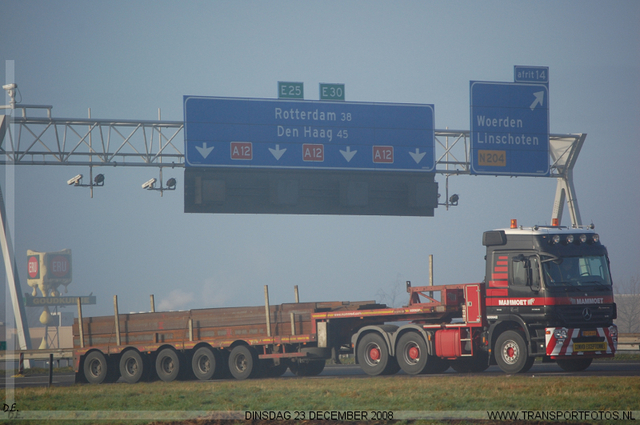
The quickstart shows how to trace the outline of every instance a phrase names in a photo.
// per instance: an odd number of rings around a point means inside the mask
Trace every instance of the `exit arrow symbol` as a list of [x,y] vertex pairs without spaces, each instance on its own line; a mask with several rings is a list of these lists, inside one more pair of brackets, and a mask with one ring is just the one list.
[[421,153],[420,153],[418,148],[416,148],[415,152],[408,152],[415,161],[418,164],[426,154],[426,151]]
[[543,104],[544,92],[545,91],[540,91],[532,94],[536,97],[535,98],[534,102],[530,105],[530,109],[533,111],[538,104],[541,105]]
[[198,146],[194,146],[203,157],[205,160],[207,157],[211,152],[214,148],[213,146],[208,148],[207,145],[207,143],[205,142],[202,147]]
[[280,149],[278,144],[277,143],[275,149],[269,148],[269,150],[275,158],[277,160],[279,160],[286,151],[288,149]]
[[350,161],[357,152],[357,150],[351,151],[349,146],[347,146],[346,151],[340,150],[340,152],[346,160],[347,162],[351,162]]

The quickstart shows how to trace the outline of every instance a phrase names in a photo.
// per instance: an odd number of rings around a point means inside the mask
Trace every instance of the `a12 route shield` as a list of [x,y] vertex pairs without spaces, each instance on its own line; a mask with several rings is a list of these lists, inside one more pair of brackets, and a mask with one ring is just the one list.
[[[358,170],[432,171],[435,165],[434,105],[302,101],[184,96],[186,167],[221,167],[300,168]],[[377,147],[387,148],[383,161],[376,157],[381,152]],[[393,152],[392,157],[387,153],[390,146]]]
[[549,123],[548,88],[542,84],[477,82],[471,81],[470,85],[471,121],[470,129],[471,141],[471,174],[527,176],[548,176],[550,171],[549,160]]

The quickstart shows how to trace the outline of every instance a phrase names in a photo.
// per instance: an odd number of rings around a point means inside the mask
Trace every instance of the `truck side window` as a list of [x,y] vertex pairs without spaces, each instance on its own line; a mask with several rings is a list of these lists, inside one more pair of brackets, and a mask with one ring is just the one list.
[[535,256],[528,257],[526,261],[521,258],[517,260],[515,254],[511,259],[511,269],[512,273],[511,286],[526,286],[539,287],[539,267],[538,260]]
[[527,272],[526,265],[525,261],[518,261],[514,260],[514,255],[511,260],[512,270],[512,276],[511,285],[516,286],[523,286],[527,285]]
[[538,258],[534,257],[532,257],[530,262],[531,272],[531,284],[532,288],[540,288],[540,276],[539,263]]

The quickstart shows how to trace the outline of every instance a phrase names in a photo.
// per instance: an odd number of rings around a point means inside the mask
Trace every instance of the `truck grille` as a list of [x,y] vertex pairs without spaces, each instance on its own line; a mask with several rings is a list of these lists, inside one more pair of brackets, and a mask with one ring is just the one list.
[[590,326],[595,325],[606,325],[612,323],[613,318],[613,309],[611,305],[571,305],[569,306],[560,306],[556,307],[556,313],[561,322],[566,326],[579,325],[586,325]]

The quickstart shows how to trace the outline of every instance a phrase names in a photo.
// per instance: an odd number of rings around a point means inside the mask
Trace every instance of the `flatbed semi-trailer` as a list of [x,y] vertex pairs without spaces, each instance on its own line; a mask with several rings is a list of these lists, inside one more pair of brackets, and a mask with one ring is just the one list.
[[203,379],[231,376],[238,379],[281,375],[288,369],[300,376],[316,375],[322,372],[326,360],[339,361],[340,353],[353,353],[359,366],[369,375],[393,374],[402,369],[406,374],[439,373],[451,368],[460,372],[479,372],[496,363],[506,373],[526,372],[538,356],[567,370],[585,370],[594,358],[614,356],[617,344],[616,309],[613,297],[607,252],[592,228],[568,228],[557,226],[518,227],[513,222],[511,228],[484,232],[483,243],[487,249],[485,280],[480,283],[413,287],[407,282],[408,304],[396,309],[373,301],[293,303],[270,306],[266,296],[266,306],[200,309],[187,311],[127,314],[108,316],[77,319],[74,325],[74,364],[77,380],[98,383],[113,381],[121,377],[130,384],[157,376],[164,381],[192,377]]

